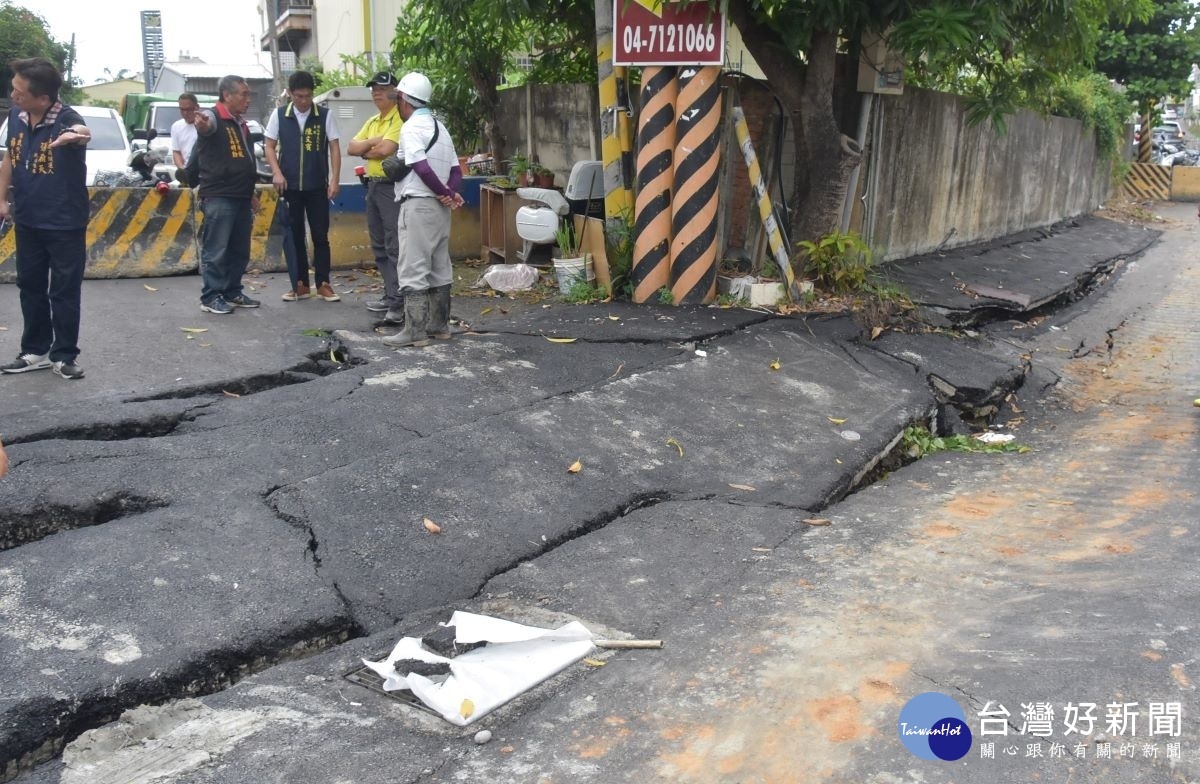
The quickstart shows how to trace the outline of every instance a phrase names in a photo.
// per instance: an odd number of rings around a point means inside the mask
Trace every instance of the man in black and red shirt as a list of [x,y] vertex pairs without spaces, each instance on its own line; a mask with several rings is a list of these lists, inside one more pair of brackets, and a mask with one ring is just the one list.
[[[9,67],[13,71],[6,154],[0,166],[0,220],[13,219],[17,250],[17,280],[24,323],[18,359],[0,367],[7,374],[50,368],[66,380],[84,377],[77,363],[81,300],[81,289],[86,259],[86,228],[89,216],[85,148],[92,136],[78,113],[58,100],[63,78],[54,65],[43,57],[11,61]],[[8,204],[11,187],[14,205]]]
[[198,194],[204,219],[201,234],[201,273],[202,277],[201,310],[215,314],[230,314],[234,307],[257,308],[261,304],[244,293],[242,279],[249,262],[253,216],[258,210],[258,199],[255,189],[257,174],[253,147],[243,115],[251,103],[251,91],[241,76],[227,75],[218,82],[219,100],[213,109],[200,112],[194,122],[198,136],[188,168],[196,170],[197,178],[188,171],[189,181],[198,181]]

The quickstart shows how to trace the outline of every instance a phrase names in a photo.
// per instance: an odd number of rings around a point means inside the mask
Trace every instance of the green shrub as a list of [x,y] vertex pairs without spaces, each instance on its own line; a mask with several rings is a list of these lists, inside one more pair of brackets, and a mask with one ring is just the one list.
[[873,252],[858,233],[836,231],[815,242],[801,241],[797,244],[806,254],[806,269],[824,289],[841,294],[860,292],[870,288],[871,272],[873,264]]

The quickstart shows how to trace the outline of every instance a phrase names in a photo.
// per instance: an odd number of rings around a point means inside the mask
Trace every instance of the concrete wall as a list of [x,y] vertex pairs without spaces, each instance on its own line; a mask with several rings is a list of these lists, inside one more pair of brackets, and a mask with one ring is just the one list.
[[1109,192],[1109,163],[1098,157],[1092,131],[1076,120],[1042,116],[1026,111],[1007,118],[1007,134],[1000,134],[988,123],[971,126],[966,123],[964,102],[957,96],[907,88],[902,96],[883,96],[878,100],[867,191],[867,209],[862,232],[872,246],[883,250],[883,259],[895,259],[991,239],[1030,228],[1043,226],[1096,209]]
[[[856,213],[852,228],[859,229],[885,260],[974,243],[1045,225],[1094,210],[1109,194],[1109,163],[1097,156],[1093,132],[1075,120],[1022,112],[1007,119],[1007,134],[998,133],[990,124],[967,125],[964,101],[955,96],[907,87],[901,96],[878,96],[870,126],[871,142],[859,185],[866,197],[866,209]],[[564,185],[573,161],[599,155],[588,146],[598,129],[596,89],[589,85],[533,86],[533,152],[557,174],[557,185]],[[757,210],[751,202],[740,154],[726,146],[722,198],[722,231],[727,247],[759,247]],[[741,96],[761,164],[769,166],[775,109],[768,93],[747,82]],[[526,131],[526,88],[501,91],[502,123],[511,151],[530,152]],[[789,190],[793,181],[794,149],[790,125],[783,147],[782,179]]]
[[[598,91],[594,85],[537,85],[528,91],[524,86],[501,91],[501,126],[507,137],[509,153],[535,154],[540,163],[555,172],[557,187],[565,186],[571,168],[578,160],[595,160],[600,158],[599,146]],[[528,137],[527,108],[532,94],[532,147]]]

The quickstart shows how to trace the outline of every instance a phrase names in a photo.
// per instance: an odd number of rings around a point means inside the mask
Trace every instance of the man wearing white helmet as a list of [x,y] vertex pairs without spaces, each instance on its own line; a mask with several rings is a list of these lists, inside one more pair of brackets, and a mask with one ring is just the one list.
[[463,205],[463,197],[457,192],[462,176],[453,142],[447,130],[433,115],[427,105],[432,95],[432,85],[424,74],[412,72],[405,75],[397,85],[398,109],[403,122],[397,156],[412,170],[395,183],[395,197],[400,206],[397,237],[399,249],[398,284],[404,295],[405,322],[402,331],[383,340],[385,344],[396,347],[428,345],[430,338],[449,339],[450,294],[452,271],[449,249],[451,211]]

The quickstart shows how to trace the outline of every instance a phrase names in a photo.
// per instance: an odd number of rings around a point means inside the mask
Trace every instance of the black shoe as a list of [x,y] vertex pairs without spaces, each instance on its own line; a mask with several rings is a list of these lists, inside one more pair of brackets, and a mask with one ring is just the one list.
[[260,307],[260,301],[251,298],[243,293],[233,297],[226,298],[225,301],[231,306],[243,308],[256,308]]
[[202,302],[200,306],[201,310],[210,313],[222,315],[233,313],[233,308],[221,297],[219,296],[207,303]]
[[53,370],[56,375],[68,380],[80,379],[84,377],[84,372],[82,368],[73,362],[57,361],[53,363]]

